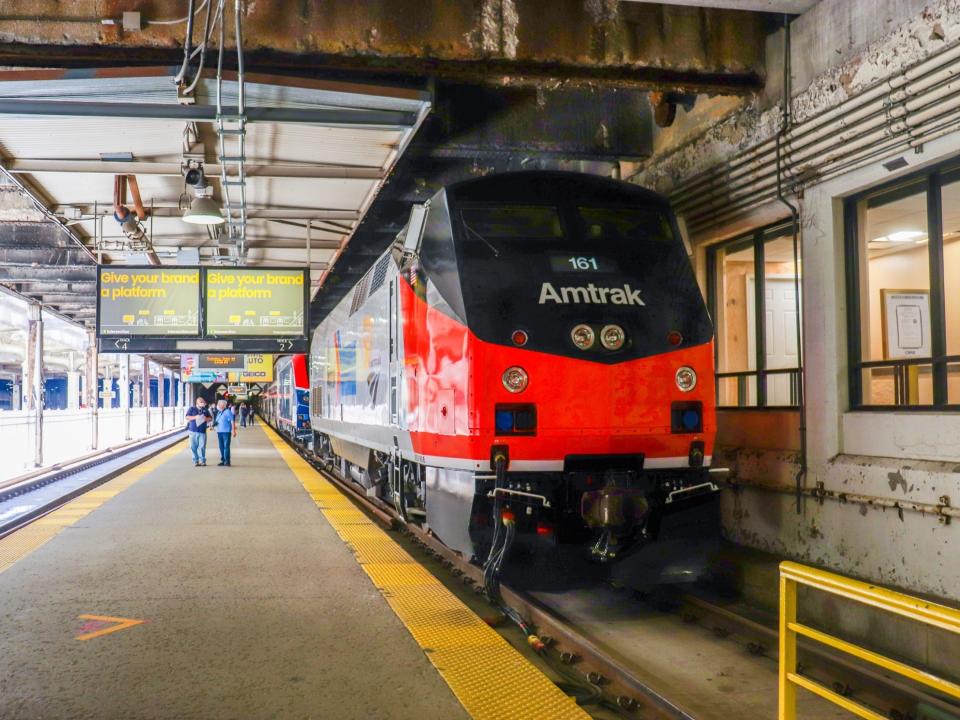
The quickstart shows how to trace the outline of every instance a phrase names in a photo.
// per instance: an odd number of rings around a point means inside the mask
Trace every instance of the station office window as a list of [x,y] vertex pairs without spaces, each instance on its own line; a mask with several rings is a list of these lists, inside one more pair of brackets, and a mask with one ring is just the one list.
[[798,401],[799,363],[797,326],[800,310],[798,290],[800,276],[795,263],[792,224],[786,223],[760,229],[708,249],[708,302],[716,330],[717,400],[720,407],[794,407]]
[[960,168],[935,169],[848,199],[845,203],[845,235],[848,294],[848,349],[850,360],[850,404],[853,409],[960,409]]

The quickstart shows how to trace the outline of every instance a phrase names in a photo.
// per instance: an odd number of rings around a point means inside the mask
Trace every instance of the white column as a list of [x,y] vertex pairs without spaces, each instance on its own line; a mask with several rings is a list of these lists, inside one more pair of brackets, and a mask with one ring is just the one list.
[[164,430],[166,425],[166,417],[167,399],[165,395],[165,387],[168,375],[168,370],[162,366],[159,368],[158,379],[158,403],[161,409],[161,430]]
[[79,409],[80,403],[80,392],[81,372],[76,369],[76,351],[69,351],[69,368],[67,372],[67,410],[75,410]]
[[28,307],[28,326],[27,367],[29,374],[24,377],[24,386],[29,388],[28,409],[33,412],[34,453],[34,467],[43,467],[43,426],[44,394],[43,333],[42,310],[40,304],[32,303]]
[[119,374],[118,391],[120,394],[120,407],[123,411],[124,439],[131,440],[130,388],[130,355],[124,352],[119,368]]
[[151,433],[151,407],[150,384],[150,363],[149,356],[143,355],[143,362],[142,385],[142,404],[146,409],[146,418],[145,433],[148,437]]
[[86,386],[87,404],[90,411],[91,443],[91,449],[95,450],[98,446],[98,388],[99,362],[96,333],[92,330],[88,332],[87,365]]

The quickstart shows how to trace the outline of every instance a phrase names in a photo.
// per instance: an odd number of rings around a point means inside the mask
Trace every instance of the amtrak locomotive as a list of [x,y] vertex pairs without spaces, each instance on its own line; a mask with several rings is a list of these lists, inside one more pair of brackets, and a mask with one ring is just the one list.
[[622,182],[582,174],[536,171],[485,177],[447,187],[414,211],[405,230],[316,329],[310,348],[311,420],[315,452],[407,521],[424,524],[449,547],[477,561],[493,556],[505,534],[529,551],[579,543],[594,558],[633,573],[651,568],[683,578],[674,561],[718,537],[717,490],[709,470],[716,428],[712,327],[670,208],[663,197]]

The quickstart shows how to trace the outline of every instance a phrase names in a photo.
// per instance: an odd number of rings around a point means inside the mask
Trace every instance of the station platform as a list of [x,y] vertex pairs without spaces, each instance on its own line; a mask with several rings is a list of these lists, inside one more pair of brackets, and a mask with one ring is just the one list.
[[0,541],[0,715],[4,718],[542,718],[588,718],[575,703],[467,607],[270,430],[259,426],[242,429],[233,446],[233,467],[217,467],[216,441],[208,444],[208,467],[194,468],[185,442],[174,446]]

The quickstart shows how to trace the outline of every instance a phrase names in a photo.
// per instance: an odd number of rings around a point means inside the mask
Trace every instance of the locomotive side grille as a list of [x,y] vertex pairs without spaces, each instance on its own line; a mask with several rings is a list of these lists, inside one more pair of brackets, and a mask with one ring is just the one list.
[[350,314],[351,316],[361,307],[368,297],[372,270],[366,273],[358,284],[354,293],[351,305]]
[[373,271],[372,279],[368,293],[368,296],[376,292],[383,284],[385,280],[389,263],[392,257],[388,254],[380,258]]

